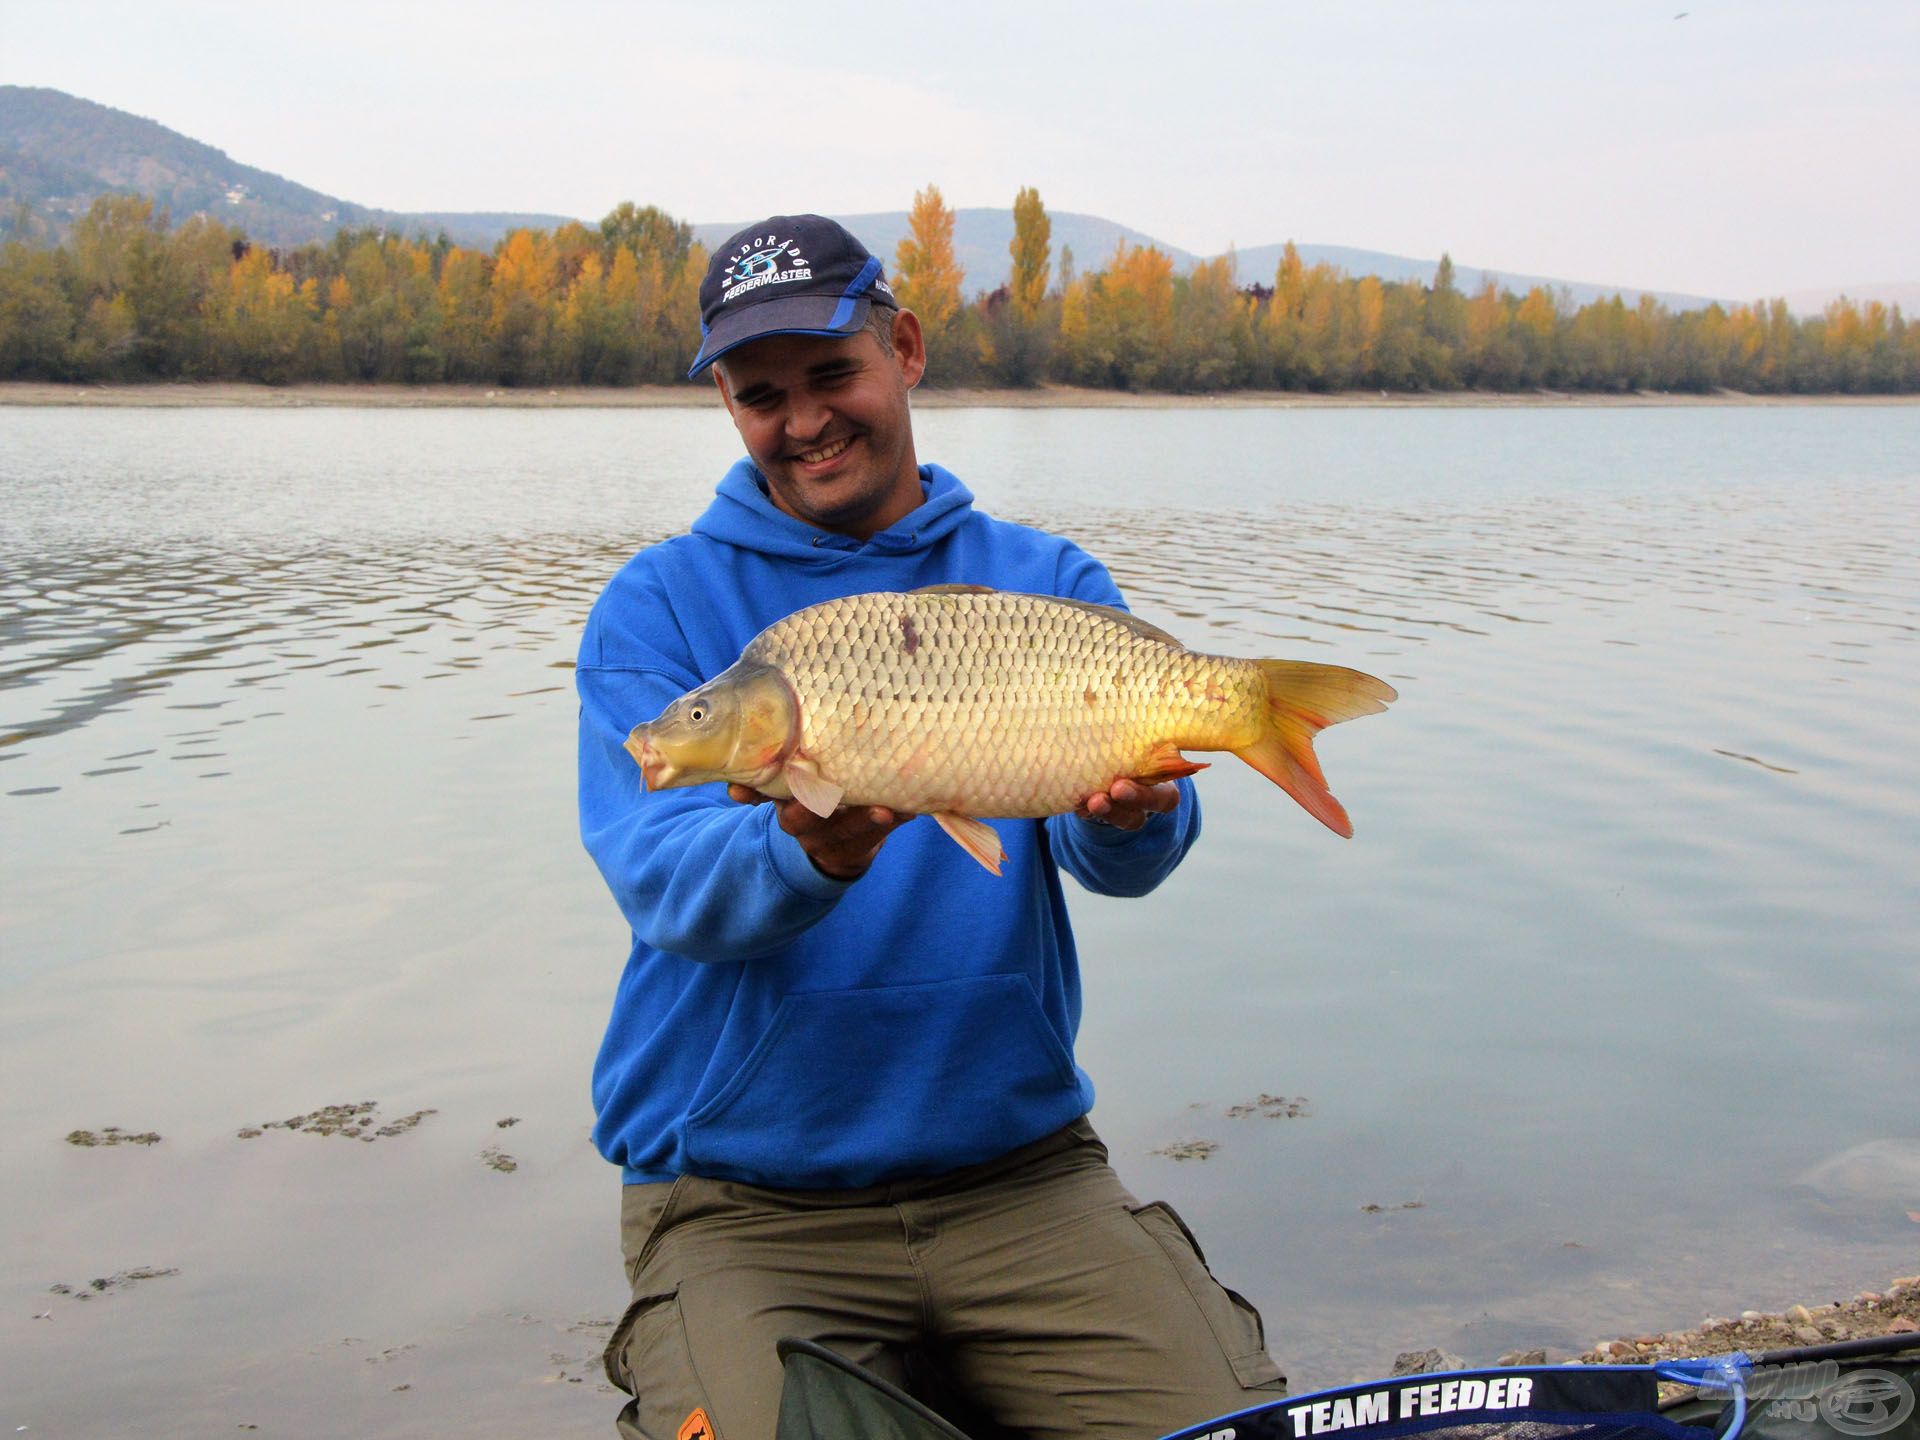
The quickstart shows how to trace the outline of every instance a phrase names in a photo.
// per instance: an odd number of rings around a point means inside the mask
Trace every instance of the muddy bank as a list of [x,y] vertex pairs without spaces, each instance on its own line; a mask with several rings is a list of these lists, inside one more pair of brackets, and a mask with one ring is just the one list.
[[[292,408],[323,407],[400,408],[706,408],[717,403],[710,384],[620,387],[525,387],[371,384],[301,384],[278,386],[232,382],[122,384],[71,384],[0,382],[0,405],[45,406]],[[1645,392],[1610,394],[1539,391],[1520,393],[1460,392],[1403,393],[1366,391],[1319,394],[1293,391],[1239,391],[1208,395],[1141,394],[1067,386],[1044,386],[1031,389],[921,388],[913,399],[918,408],[1204,409],[1209,408],[1597,408],[1701,406],[1920,405],[1920,396],[1765,396],[1726,391],[1703,395]]]

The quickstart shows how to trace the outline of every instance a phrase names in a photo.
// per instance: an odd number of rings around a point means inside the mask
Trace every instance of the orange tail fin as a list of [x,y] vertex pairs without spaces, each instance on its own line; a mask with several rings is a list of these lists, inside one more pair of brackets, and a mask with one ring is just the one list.
[[1344,838],[1353,835],[1352,825],[1343,807],[1329,790],[1312,746],[1313,736],[1330,724],[1381,712],[1397,695],[1392,687],[1374,677],[1349,669],[1307,662],[1264,660],[1258,661],[1267,687],[1268,728],[1259,740],[1233,753],[1292,795],[1312,815]]

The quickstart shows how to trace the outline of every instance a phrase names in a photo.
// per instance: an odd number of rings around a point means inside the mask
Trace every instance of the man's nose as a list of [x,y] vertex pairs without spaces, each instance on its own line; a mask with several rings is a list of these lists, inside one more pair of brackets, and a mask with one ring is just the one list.
[[786,415],[785,429],[789,439],[806,440],[815,438],[825,429],[830,416],[830,410],[823,399],[810,392],[801,392],[790,395]]

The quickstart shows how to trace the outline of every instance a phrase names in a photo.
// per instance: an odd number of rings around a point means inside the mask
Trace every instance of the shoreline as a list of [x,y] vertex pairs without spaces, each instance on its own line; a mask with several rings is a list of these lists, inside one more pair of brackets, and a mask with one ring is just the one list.
[[[147,408],[496,408],[593,409],[709,408],[714,402],[713,391],[705,385],[653,385],[622,387],[492,387],[480,385],[300,384],[281,386],[240,382],[163,382],[116,384],[0,381],[0,406]],[[1140,393],[1051,385],[1031,389],[921,388],[914,393],[915,408],[1116,409],[1454,409],[1920,406],[1920,395],[1762,395],[1723,390],[1704,395],[1645,391],[1626,394],[1539,390],[1528,392],[1236,391],[1213,394]]]
[[1743,1311],[1738,1317],[1710,1318],[1689,1327],[1603,1340],[1581,1353],[1568,1357],[1574,1363],[1648,1363],[1741,1351],[1752,1354],[1920,1331],[1920,1274],[1893,1278],[1882,1290],[1861,1291],[1850,1299],[1789,1306],[1784,1312]]

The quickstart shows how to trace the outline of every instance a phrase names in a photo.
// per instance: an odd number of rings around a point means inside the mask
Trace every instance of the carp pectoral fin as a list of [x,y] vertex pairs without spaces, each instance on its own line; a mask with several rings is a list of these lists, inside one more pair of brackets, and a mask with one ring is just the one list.
[[1001,863],[1006,857],[998,833],[990,826],[979,820],[952,812],[940,812],[932,815],[942,829],[971,856],[997,877],[1001,874]]
[[1344,668],[1305,662],[1263,660],[1258,662],[1265,682],[1267,703],[1266,730],[1255,742],[1233,753],[1291,794],[1307,811],[1336,833],[1350,838],[1354,830],[1346,811],[1330,792],[1312,745],[1313,737],[1328,725],[1383,711],[1397,695],[1391,686],[1373,676]]
[[844,788],[825,778],[811,760],[796,758],[788,760],[781,772],[792,794],[807,809],[821,818],[827,818],[834,813],[844,795]]
[[1183,755],[1176,744],[1170,741],[1158,743],[1149,753],[1146,768],[1127,777],[1143,784],[1155,784],[1188,776],[1209,767],[1209,762],[1196,762]]

